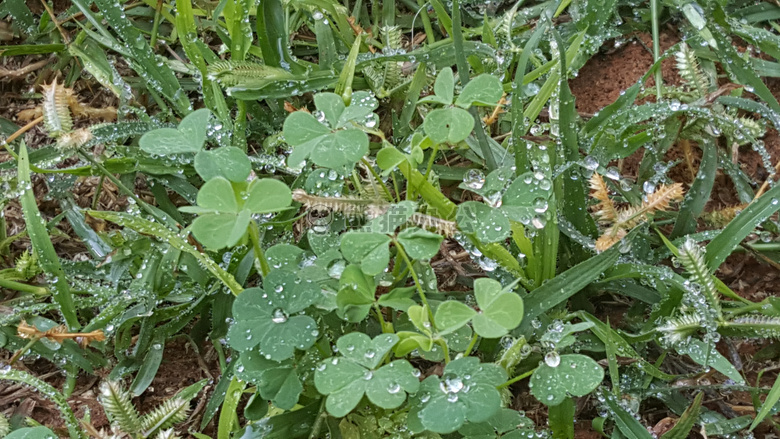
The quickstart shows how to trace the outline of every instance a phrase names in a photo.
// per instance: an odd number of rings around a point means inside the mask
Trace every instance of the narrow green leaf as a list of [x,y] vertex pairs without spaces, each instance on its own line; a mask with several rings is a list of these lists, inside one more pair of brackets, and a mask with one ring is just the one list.
[[661,436],[661,439],[684,439],[688,438],[691,431],[698,420],[701,409],[702,400],[704,395],[704,392],[699,392],[696,396],[692,404],[682,414],[673,428]]
[[709,199],[713,186],[717,168],[717,146],[711,138],[705,136],[702,140],[702,145],[703,155],[697,176],[687,193],[679,210],[675,225],[670,237],[672,239],[694,232],[696,228],[696,220],[703,210],[705,205]]

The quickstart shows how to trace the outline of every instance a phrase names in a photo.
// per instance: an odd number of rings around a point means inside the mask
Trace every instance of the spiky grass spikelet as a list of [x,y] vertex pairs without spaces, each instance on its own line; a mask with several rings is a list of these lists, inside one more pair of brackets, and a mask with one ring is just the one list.
[[667,319],[664,324],[656,328],[657,331],[663,334],[664,340],[673,345],[683,340],[702,328],[702,320],[701,316],[694,314],[684,314],[677,317]]
[[156,439],[178,439],[181,437],[177,435],[173,429],[167,429],[169,430],[165,430],[161,431],[157,434]]
[[244,61],[235,61],[230,60],[216,62],[208,67],[208,79],[215,80],[223,86],[230,86],[254,84],[264,82],[270,79],[274,79],[291,76],[290,73],[281,69],[260,64]]
[[716,313],[716,317],[720,319],[722,316],[719,293],[716,288],[714,281],[704,258],[705,251],[692,239],[687,239],[679,248],[679,254],[678,259],[690,276],[690,281],[700,286],[700,292],[705,298],[710,308]]
[[620,241],[626,235],[629,230],[646,221],[648,217],[660,211],[668,210],[673,202],[681,201],[684,193],[682,184],[676,183],[669,185],[661,185],[654,193],[647,195],[640,205],[617,209],[609,198],[607,187],[602,178],[594,173],[590,180],[591,189],[596,191],[591,195],[599,201],[596,214],[600,222],[604,225],[612,223],[599,238],[596,242],[596,250],[603,251]]
[[738,214],[748,206],[748,204],[739,204],[739,205],[727,207],[719,210],[708,212],[702,215],[702,218],[708,225],[716,227],[724,227],[730,223]]
[[780,317],[771,317],[763,315],[749,315],[737,317],[729,321],[721,323],[720,331],[725,335],[749,338],[780,338]]
[[73,94],[73,90],[66,88],[60,84],[55,79],[50,85],[42,85],[43,102],[41,106],[44,125],[50,136],[56,138],[63,134],[70,132],[73,127],[73,122],[69,107],[69,102]]
[[142,431],[142,425],[137,411],[131,401],[130,393],[123,389],[118,382],[110,381],[105,381],[101,384],[100,391],[100,400],[110,421],[117,426],[123,431],[129,433],[136,433]]
[[696,93],[698,98],[704,97],[707,94],[710,87],[710,81],[701,69],[698,61],[692,49],[686,44],[681,44],[681,50],[676,53],[675,57],[679,74],[689,88]]
[[594,172],[590,180],[590,187],[593,191],[591,196],[600,202],[596,206],[594,214],[600,223],[605,224],[615,221],[618,216],[618,212],[613,202],[609,197],[609,189],[600,174]]
[[10,425],[7,419],[4,415],[0,413],[0,437],[4,437],[8,435],[10,432]]
[[57,148],[61,150],[61,151],[74,150],[79,148],[94,138],[93,134],[89,128],[81,128],[73,131],[61,134],[57,139]]
[[167,400],[154,410],[143,417],[141,421],[142,431],[148,434],[161,430],[167,429],[178,423],[186,420],[189,410],[189,401],[178,398],[172,398]]

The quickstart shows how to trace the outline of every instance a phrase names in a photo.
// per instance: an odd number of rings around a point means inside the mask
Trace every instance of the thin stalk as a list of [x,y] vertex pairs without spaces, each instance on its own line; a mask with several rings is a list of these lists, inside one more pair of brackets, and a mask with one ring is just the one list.
[[373,308],[375,312],[383,333],[394,333],[394,328],[393,330],[392,324],[388,324],[384,318],[381,310],[377,303],[374,303]]
[[435,158],[438,153],[439,148],[439,144],[435,144],[432,151],[427,167],[426,172],[424,175],[425,179],[427,180],[431,171],[433,165],[435,160]]
[[45,296],[49,295],[49,290],[43,287],[38,287],[22,283],[4,279],[0,279],[0,287],[14,290],[18,291],[32,294],[38,296]]
[[472,337],[471,341],[466,350],[464,353],[464,357],[470,355],[478,340],[478,336],[475,332]]
[[[654,62],[657,62],[660,57],[660,42],[659,19],[658,0],[650,0],[653,46],[653,52]],[[656,71],[654,76],[656,88],[657,100],[661,100],[662,90],[662,72],[659,67]]]
[[10,155],[16,160],[18,160],[17,154],[11,149],[9,145],[20,136],[31,129],[39,123],[43,121],[43,116],[40,116],[27,124],[9,136],[9,137],[2,141],[2,143],[6,148]]
[[[459,0],[453,0],[452,5],[452,22],[453,34],[452,36],[455,50],[457,67],[461,85],[465,87],[469,80],[469,69],[463,47],[463,37],[461,25],[461,16]],[[489,171],[496,169],[497,165],[483,128],[482,123],[476,108],[472,107],[469,111],[475,119],[475,130],[477,139],[487,167]]]
[[320,430],[321,430],[325,420],[328,415],[325,409],[325,403],[327,399],[323,398],[320,406],[318,415],[313,426],[310,434],[308,439],[315,439],[319,437]]
[[435,340],[437,344],[442,347],[444,358],[445,365],[450,363],[451,360],[450,355],[449,349],[446,342],[443,338],[439,338]]
[[497,385],[497,389],[501,389],[509,386],[525,378],[530,376],[535,372],[537,368],[535,368],[531,370],[515,377],[498,386]]
[[163,0],[158,0],[157,5],[155,10],[155,14],[151,34],[150,46],[155,47],[157,41],[158,35],[159,26],[161,19],[161,11],[163,3]]
[[96,184],[95,194],[93,195],[93,199],[91,205],[91,209],[94,210],[98,210],[99,198],[100,194],[101,194],[105,177],[105,175],[101,175],[99,179],[97,186]]
[[417,274],[413,267],[412,262],[408,256],[399,242],[394,238],[392,238],[399,255],[400,255],[407,265],[416,287],[420,296],[421,300],[426,307],[427,308],[432,328],[435,332],[436,327],[431,307],[430,307],[425,294],[423,290]]
[[10,359],[8,365],[12,365],[27,352],[31,349],[33,345],[39,341],[43,337],[43,333],[39,335],[36,335],[31,338],[27,344],[13,354],[13,355]]
[[253,220],[250,225],[249,230],[250,239],[252,242],[256,262],[259,262],[259,271],[264,279],[270,272],[270,266],[264,254],[260,241],[259,227],[257,223]]
[[239,100],[238,99],[237,104],[238,112],[235,120],[234,129],[234,135],[236,142],[241,149],[246,153],[247,152],[246,131],[246,124],[247,106],[245,101]]
[[421,17],[425,31],[426,35],[426,39],[429,44],[435,42],[435,36],[431,22],[427,12],[427,1],[423,0],[417,0],[417,3],[421,9],[417,10]]

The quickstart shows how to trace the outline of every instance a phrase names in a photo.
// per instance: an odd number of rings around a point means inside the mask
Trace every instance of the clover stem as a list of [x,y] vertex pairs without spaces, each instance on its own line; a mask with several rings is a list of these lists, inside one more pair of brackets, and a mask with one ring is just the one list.
[[416,287],[420,296],[421,300],[427,309],[432,328],[435,332],[436,327],[432,310],[428,303],[427,299],[420,283],[419,278],[416,272],[413,267],[412,263],[409,257],[408,257],[400,243],[394,238],[392,238],[394,244],[397,249],[399,254],[406,263],[409,269],[411,275],[414,281]]
[[450,358],[450,354],[448,346],[446,342],[447,341],[440,337],[436,337],[438,338],[434,341],[441,346],[443,350],[444,358],[445,365],[450,363],[451,359]]
[[498,386],[497,385],[497,389],[501,389],[509,386],[527,377],[532,375],[536,370],[538,368],[535,368],[515,377]]
[[465,352],[464,353],[464,357],[469,356],[471,352],[475,346],[478,340],[478,334],[474,333],[472,337],[472,339]]
[[320,406],[318,415],[313,426],[310,434],[308,439],[315,439],[319,437],[319,433],[325,420],[328,416],[325,410],[325,406],[326,398],[323,398]]
[[394,329],[392,323],[386,322],[384,318],[381,310],[378,304],[374,302],[373,307],[379,321],[383,333],[394,333]]
[[257,222],[253,220],[250,225],[249,232],[250,238],[252,242],[254,252],[256,261],[259,262],[259,270],[262,277],[264,278],[268,275],[270,271],[270,267],[264,253],[260,243],[259,228]]
[[427,180],[431,171],[435,158],[438,153],[439,148],[439,144],[437,142],[433,147],[432,153],[430,157],[426,171],[424,175],[425,179]]

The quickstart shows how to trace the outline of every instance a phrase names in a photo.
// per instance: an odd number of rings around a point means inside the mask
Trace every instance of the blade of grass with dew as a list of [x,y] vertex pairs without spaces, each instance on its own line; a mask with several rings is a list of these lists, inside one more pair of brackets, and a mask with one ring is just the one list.
[[751,431],[757,427],[769,414],[780,399],[780,378],[777,378],[758,412],[749,429]]
[[718,164],[717,155],[717,146],[713,139],[705,136],[701,140],[702,157],[698,173],[686,195],[680,207],[674,227],[670,237],[672,239],[695,232],[696,227],[696,220],[702,212],[706,203],[709,199],[713,187]]
[[69,405],[65,397],[55,388],[44,381],[26,372],[9,368],[0,368],[0,380],[4,380],[22,383],[38,391],[42,395],[54,403],[59,411],[71,439],[88,439],[88,436],[84,433],[78,420]]
[[601,398],[603,398],[605,404],[620,432],[629,439],[655,439],[648,431],[646,427],[639,423],[636,418],[623,407],[618,401],[616,397],[605,390],[601,390]]
[[336,61],[337,61],[338,53],[333,34],[333,32],[328,21],[324,17],[319,19],[315,18],[314,32],[317,40],[318,60],[320,70],[330,70]]
[[521,326],[530,325],[530,321],[568,299],[601,275],[606,269],[614,265],[619,255],[617,248],[613,247],[569,269],[548,281],[523,298],[525,307],[525,314]]
[[18,159],[18,183],[23,191],[20,197],[20,202],[29,237],[33,247],[38,255],[40,266],[51,278],[51,285],[52,296],[58,305],[67,325],[71,331],[77,330],[80,326],[67,278],[60,263],[59,258],[49,237],[48,231],[38,208],[30,175],[30,164],[26,146],[22,144],[20,148]]
[[159,367],[162,362],[165,342],[164,337],[155,337],[153,344],[144,357],[142,364],[130,387],[130,392],[136,397],[141,395],[151,384],[158,371]]
[[[416,111],[416,107],[423,87],[427,84],[426,63],[421,63],[417,68],[408,89],[405,102],[399,118],[395,120],[393,133],[396,139],[402,139],[408,136],[412,131],[410,125]],[[458,180],[462,180],[461,176]]]
[[[430,0],[430,3],[434,10],[439,24],[449,36],[453,34],[453,27],[452,20],[448,13],[443,3],[439,0]],[[424,9],[422,13],[427,13]]]
[[572,397],[566,397],[563,402],[555,406],[548,407],[548,424],[552,432],[552,437],[555,439],[574,439],[574,433],[575,407]]
[[0,57],[13,56],[46,54],[63,52],[66,48],[66,46],[62,44],[40,44],[38,45],[26,45],[4,46],[0,46]]
[[711,270],[716,270],[742,241],[755,230],[755,227],[767,219],[780,208],[780,184],[777,184],[743,210],[724,228],[722,232],[709,243],[706,248],[706,259]]
[[528,130],[530,126],[530,119],[527,123],[523,112],[525,101],[522,97],[524,95],[523,91],[525,72],[529,59],[532,53],[538,45],[546,29],[547,22],[540,22],[534,32],[526,43],[519,59],[512,85],[513,89],[512,116],[512,140],[515,156],[516,173],[519,175],[530,169],[527,147],[525,149],[526,142],[522,137]]
[[102,219],[133,230],[140,233],[154,236],[170,244],[171,246],[191,255],[207,270],[229,288],[234,295],[238,295],[243,289],[236,281],[231,274],[227,272],[223,269],[211,259],[188,243],[180,236],[159,223],[155,223],[139,217],[128,214],[124,212],[114,212],[89,210],[85,212],[95,218]]
[[238,421],[237,416],[237,409],[239,401],[247,384],[234,377],[231,381],[226,391],[225,397],[222,406],[218,426],[218,430],[217,439],[229,439],[232,437],[233,425]]
[[[165,64],[160,66],[155,55],[143,34],[130,21],[119,3],[111,0],[95,0],[95,3],[103,14],[103,17],[114,30],[125,45],[131,56],[127,59],[132,67],[145,81],[148,87],[162,94],[174,107],[179,114],[183,116],[191,112],[191,105],[189,100],[172,70]],[[77,4],[83,13],[85,5],[79,0]]]
[[357,60],[360,50],[360,46],[362,42],[362,36],[358,35],[350,50],[349,54],[344,65],[341,73],[336,84],[334,92],[343,98],[346,102],[350,99],[352,94],[352,85],[354,78]]
[[[573,173],[579,171],[569,167],[561,176],[562,188],[559,199],[560,209],[563,215],[582,235],[594,238],[598,236],[598,230],[592,216],[588,212],[587,200],[588,194],[583,178],[574,178]],[[572,163],[580,159],[578,134],[576,128],[578,115],[575,106],[575,98],[569,88],[566,59],[560,59],[560,70],[561,78],[557,95],[559,117],[558,124],[562,150],[558,155],[564,157],[566,162]],[[580,246],[576,246],[573,258],[575,262],[580,262],[590,258],[590,251]],[[559,48],[563,43],[558,32],[553,32]]]
[[684,439],[688,438],[691,431],[698,420],[701,410],[701,406],[704,393],[701,392],[697,394],[692,403],[683,413],[673,428],[662,435],[660,439]]
[[[466,56],[463,50],[463,35],[461,25],[461,13],[459,0],[453,0],[452,4],[453,18],[453,24],[452,35],[455,48],[458,74],[461,82],[461,86],[465,87],[469,81],[469,68]],[[475,121],[475,126],[474,131],[478,140],[483,157],[488,171],[496,169],[497,165],[482,125],[482,121],[475,106],[468,109]]]

